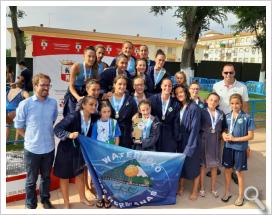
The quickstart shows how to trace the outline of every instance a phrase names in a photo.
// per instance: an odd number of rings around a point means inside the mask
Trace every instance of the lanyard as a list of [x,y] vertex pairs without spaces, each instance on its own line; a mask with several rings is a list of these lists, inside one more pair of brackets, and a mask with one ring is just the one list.
[[125,72],[121,71],[120,73],[118,68],[116,68],[116,76],[121,75],[125,75],[123,76],[127,77],[127,73],[124,71]]
[[167,110],[170,100],[170,96],[166,102],[165,103],[161,97],[162,105],[162,113],[164,119],[167,111]]
[[103,62],[100,62],[98,65],[98,71],[100,76],[101,74],[102,73],[104,69],[103,66]]
[[[233,111],[231,115],[231,119],[229,133],[232,134],[237,120],[240,114],[240,110],[236,118],[235,119],[234,118],[233,115]],[[233,122],[233,118],[234,120]]]
[[157,74],[156,78],[155,79],[155,75],[154,76],[155,81],[155,85],[157,85],[162,78],[165,73],[166,72],[164,68],[160,68],[162,69],[157,73],[155,72],[155,68],[154,70],[154,74],[155,74]]
[[182,121],[185,110],[187,106],[188,105],[184,105],[182,109],[180,111],[180,124]]
[[123,95],[121,101],[119,102],[117,102],[117,100],[113,94],[112,99],[112,104],[114,109],[116,113],[120,113],[119,112],[123,104],[125,97],[125,95]]
[[215,128],[217,121],[218,117],[218,113],[215,109],[215,117],[213,117],[211,112],[210,111],[208,107],[207,109],[210,116],[212,127],[212,129],[216,129]]
[[144,124],[143,133],[142,137],[143,137],[144,140],[146,138],[149,137],[149,135],[150,131],[149,133],[146,131],[150,130],[150,128],[152,124],[153,120],[152,122],[150,115],[149,117],[146,121],[145,119],[142,120]]
[[91,117],[89,117],[89,119],[87,123],[85,123],[83,112],[84,111],[80,111],[81,117],[81,128],[84,135],[87,136],[88,131],[90,127],[91,121]]
[[[134,95],[134,99],[138,107],[139,104],[138,97]],[[141,100],[147,99],[146,98],[144,94],[143,93],[143,96]]]
[[91,67],[90,67],[88,75],[86,69],[85,62],[83,62],[83,68],[85,80],[86,80],[91,77],[92,69]]
[[128,63],[127,70],[128,72],[129,70],[129,72],[133,77],[135,73],[135,62],[133,58],[131,56],[130,59]]

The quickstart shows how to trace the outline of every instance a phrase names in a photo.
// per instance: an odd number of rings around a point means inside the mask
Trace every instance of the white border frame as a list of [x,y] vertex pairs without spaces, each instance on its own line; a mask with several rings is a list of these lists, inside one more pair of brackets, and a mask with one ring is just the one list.
[[[266,146],[266,205],[270,214],[271,212],[271,141],[271,78],[271,1],[234,1],[207,1],[168,1],[170,2],[162,1],[130,1],[132,2],[116,1],[67,1],[64,6],[144,6],[174,6],[182,4],[184,6],[190,6],[195,5],[208,6],[212,5],[223,6],[239,5],[240,6],[266,6],[267,22],[266,31],[267,35],[266,64],[266,81],[267,79],[266,90],[267,93],[266,98],[266,143],[268,143]],[[30,210],[26,211],[25,209],[6,209],[6,181],[5,183],[6,175],[6,158],[5,154],[6,150],[5,123],[4,121],[5,117],[5,99],[5,88],[4,81],[6,78],[4,72],[1,72],[1,135],[1,183],[1,214],[54,214],[59,213],[72,214],[76,213],[74,209],[44,210]],[[261,210],[255,209],[209,209],[205,210],[201,209],[136,209],[138,210],[130,209],[115,209],[111,210],[99,209],[77,209],[76,214],[103,214],[107,213],[114,214],[200,214],[209,214],[213,213],[220,214],[232,213],[239,214],[262,214]],[[1,56],[1,71],[5,71],[6,59],[6,17],[6,7],[14,5],[17,6],[52,6],[54,3],[54,7],[59,6],[63,6],[64,2],[58,1],[2,1],[1,4]]]

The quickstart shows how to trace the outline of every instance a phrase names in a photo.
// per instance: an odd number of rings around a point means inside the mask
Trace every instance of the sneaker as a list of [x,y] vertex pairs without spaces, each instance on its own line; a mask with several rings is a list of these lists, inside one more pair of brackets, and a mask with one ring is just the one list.
[[55,209],[55,208],[51,203],[49,200],[42,203],[43,204],[43,208],[46,209]]

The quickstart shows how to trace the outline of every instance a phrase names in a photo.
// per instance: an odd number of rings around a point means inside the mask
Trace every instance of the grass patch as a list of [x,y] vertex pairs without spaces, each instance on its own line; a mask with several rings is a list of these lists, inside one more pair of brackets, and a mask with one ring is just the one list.
[[24,143],[23,142],[19,142],[21,143],[17,143],[15,146],[13,143],[9,144],[6,144],[6,151],[22,151],[24,148]]

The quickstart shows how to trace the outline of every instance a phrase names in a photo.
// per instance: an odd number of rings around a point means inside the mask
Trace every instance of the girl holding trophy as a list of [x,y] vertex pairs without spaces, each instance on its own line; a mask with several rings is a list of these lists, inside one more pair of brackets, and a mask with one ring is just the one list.
[[134,115],[132,119],[133,129],[132,138],[133,136],[133,144],[134,142],[133,148],[137,150],[154,151],[156,150],[156,144],[159,138],[160,134],[160,130],[159,123],[160,125],[158,118],[151,115],[151,105],[150,101],[144,99],[144,100],[140,101],[138,108],[139,112]]

